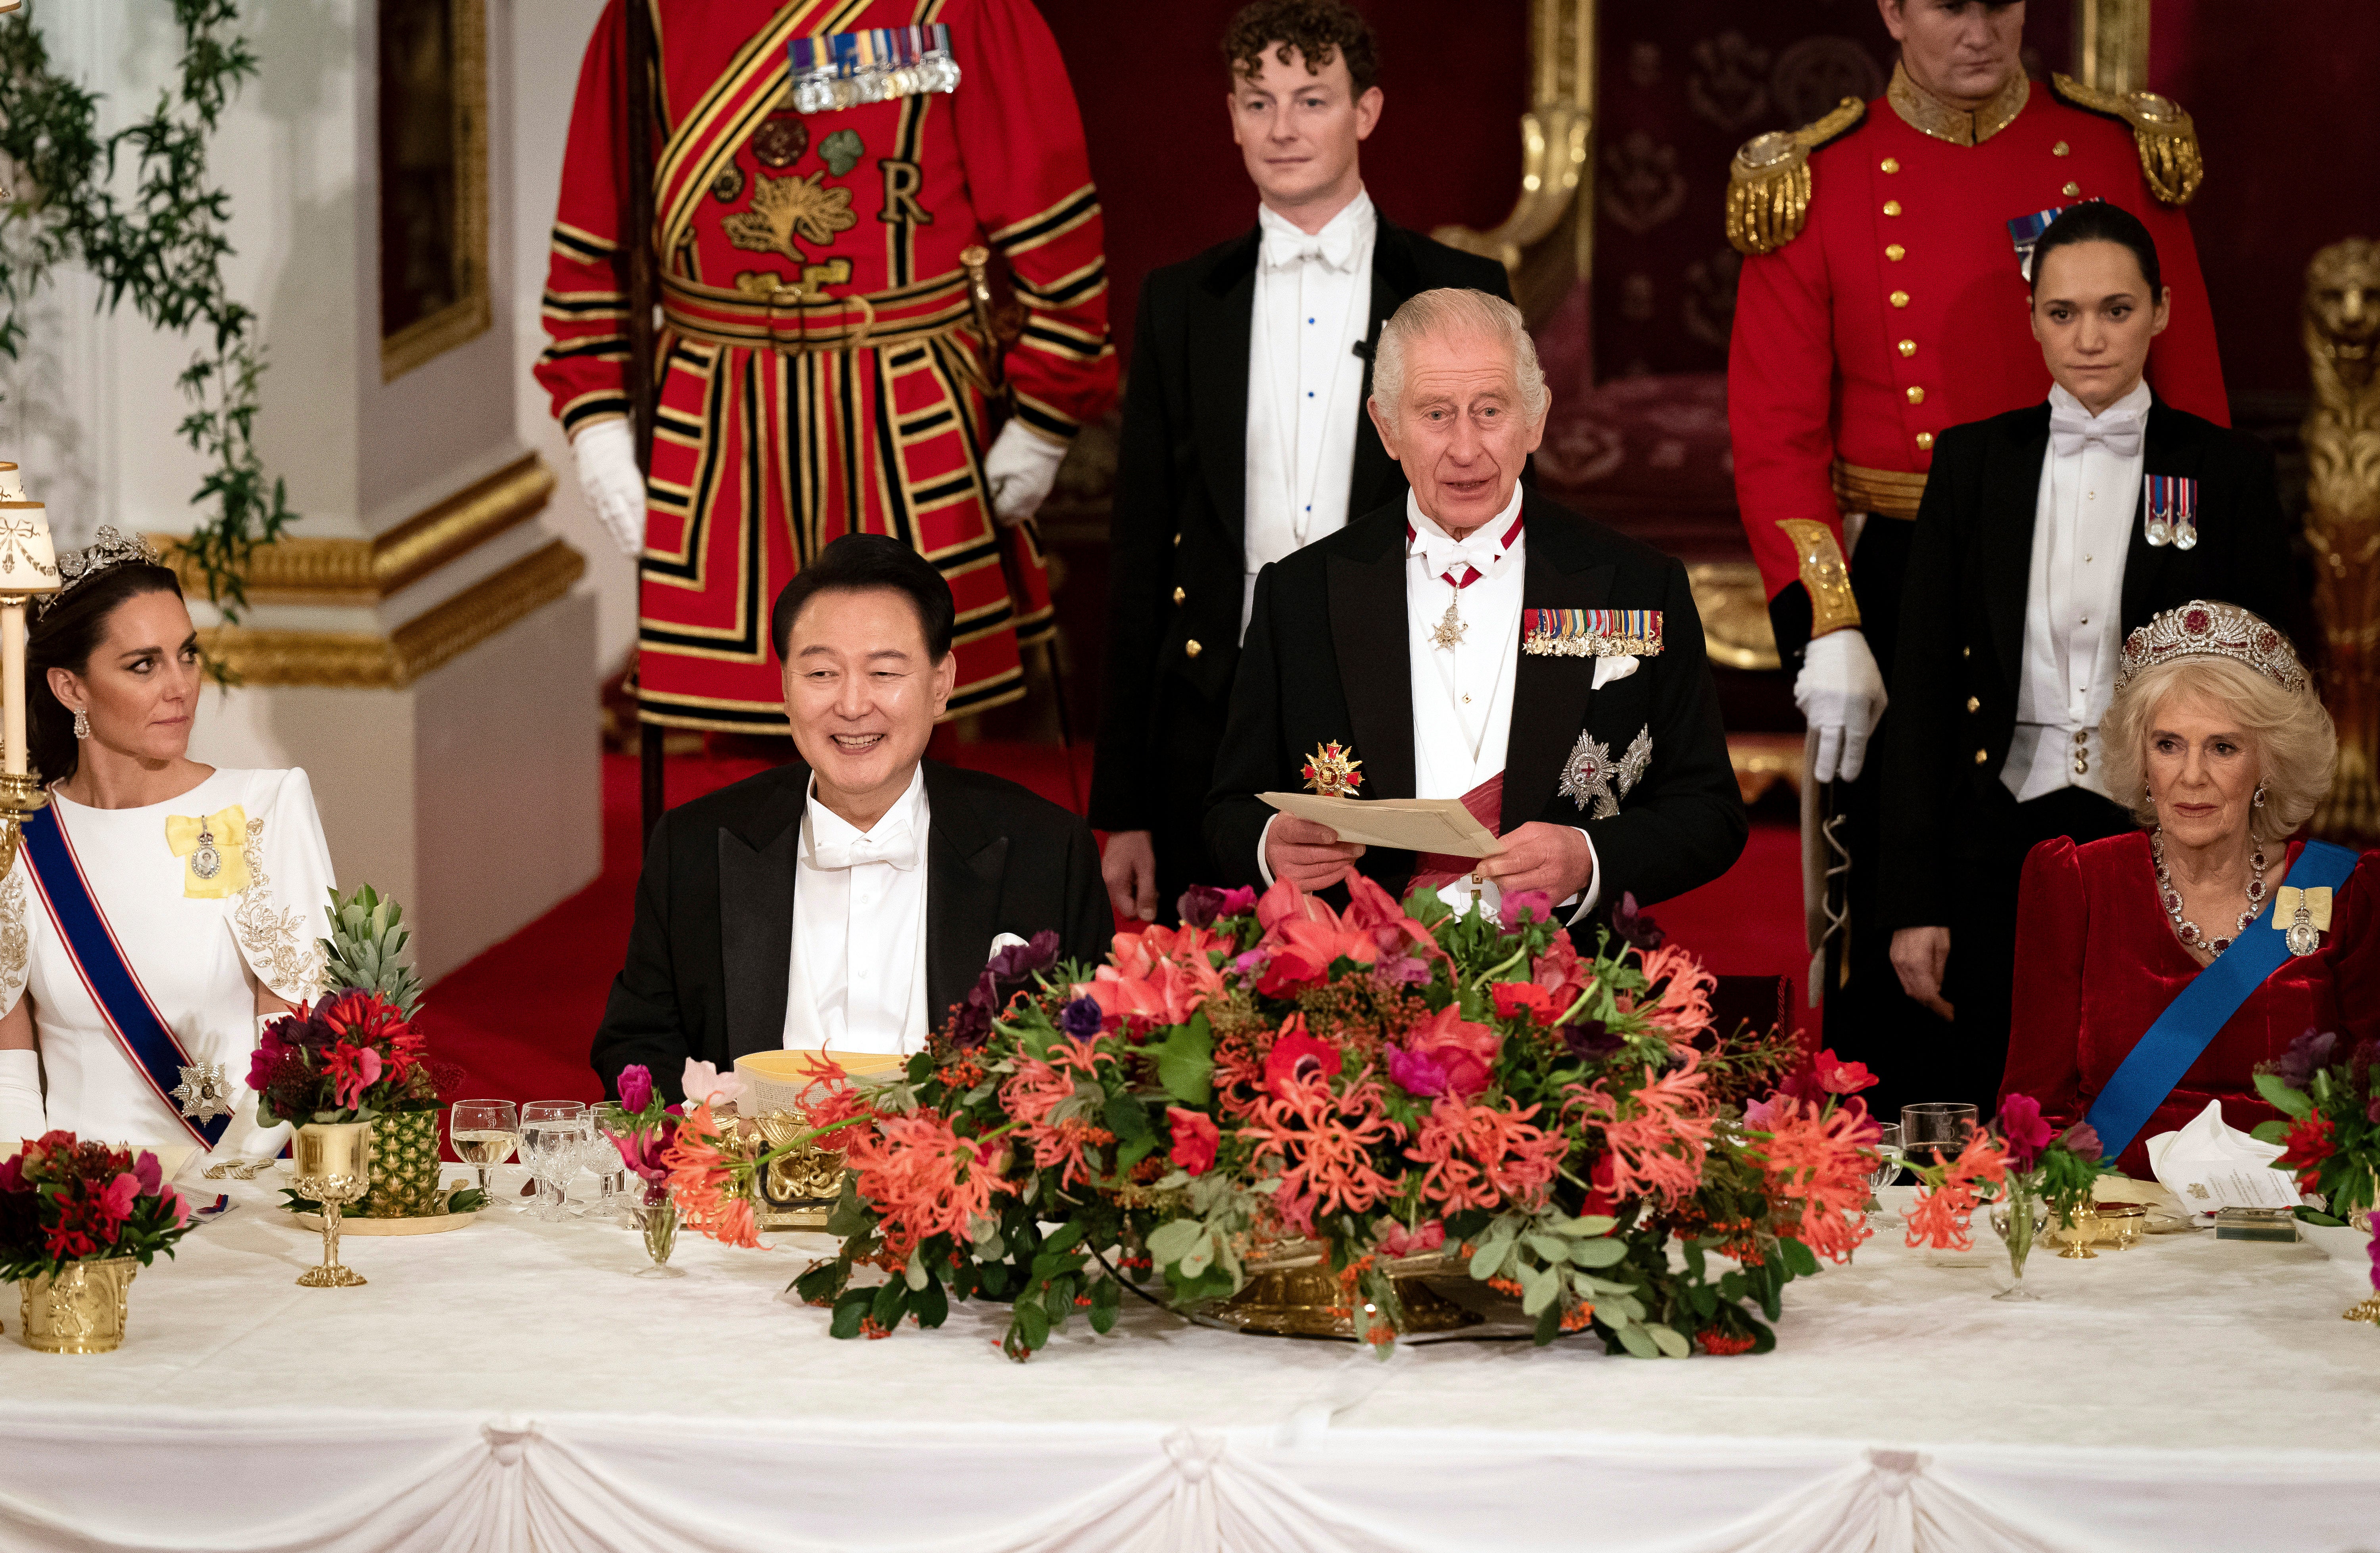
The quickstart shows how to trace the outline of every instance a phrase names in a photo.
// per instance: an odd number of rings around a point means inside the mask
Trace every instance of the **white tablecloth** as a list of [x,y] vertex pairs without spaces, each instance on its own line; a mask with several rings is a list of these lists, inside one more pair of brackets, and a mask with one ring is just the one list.
[[20,1347],[15,1299],[0,1306],[0,1546],[98,1549],[1587,1549],[1658,1553],[1884,1549],[2341,1549],[2380,1547],[2380,1329],[2339,1320],[2355,1281],[2314,1249],[2164,1236],[2088,1263],[2034,1257],[2040,1304],[1999,1304],[1985,1260],[1948,1268],[1884,1242],[1790,1290],[1776,1354],[1653,1363],[1603,1355],[1597,1344],[1414,1347],[1384,1365],[1350,1347],[1219,1333],[1130,1302],[1116,1334],[1098,1339],[1080,1321],[1028,1365],[998,1355],[1002,1311],[957,1305],[945,1328],[876,1342],[830,1340],[826,1316],[780,1292],[821,1241],[756,1254],[683,1240],[679,1280],[634,1280],[642,1251],[628,1231],[500,1212],[449,1236],[346,1241],[363,1289],[296,1288],[320,1241],[280,1219],[262,1183],[133,1284],[129,1341],[111,1356],[45,1356]]

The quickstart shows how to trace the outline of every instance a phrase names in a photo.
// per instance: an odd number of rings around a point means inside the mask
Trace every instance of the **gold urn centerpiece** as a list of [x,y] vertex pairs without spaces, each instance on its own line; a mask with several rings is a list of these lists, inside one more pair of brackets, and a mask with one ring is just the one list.
[[129,1286],[139,1268],[174,1247],[189,1227],[188,1207],[170,1184],[156,1153],[78,1139],[70,1133],[52,1132],[0,1159],[0,1280],[18,1283],[25,1346],[50,1353],[98,1353],[115,1351],[126,1339]]
[[[855,1077],[880,1077],[898,1070],[906,1059],[892,1053],[855,1053],[788,1049],[744,1055],[736,1060],[735,1072],[744,1082],[744,1094],[736,1103],[737,1117],[747,1122],[753,1148],[780,1149],[812,1127],[802,1098],[823,1062]],[[760,1229],[823,1233],[841,1190],[844,1166],[842,1149],[823,1142],[791,1150],[770,1162],[759,1175],[756,1217]]]

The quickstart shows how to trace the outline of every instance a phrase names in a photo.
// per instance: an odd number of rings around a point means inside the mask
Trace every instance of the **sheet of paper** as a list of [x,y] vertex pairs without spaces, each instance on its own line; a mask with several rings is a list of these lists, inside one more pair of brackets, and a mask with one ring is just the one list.
[[1502,849],[1497,838],[1455,799],[1354,799],[1301,793],[1269,792],[1259,795],[1262,800],[1281,812],[1328,826],[1343,841],[1376,846],[1473,858],[1497,855]]

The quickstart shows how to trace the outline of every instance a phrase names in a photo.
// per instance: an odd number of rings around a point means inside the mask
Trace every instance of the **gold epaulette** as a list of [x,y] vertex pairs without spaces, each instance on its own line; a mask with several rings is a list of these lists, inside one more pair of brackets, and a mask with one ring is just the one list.
[[2203,181],[2204,166],[2191,115],[2170,99],[2151,91],[2107,92],[2085,85],[2063,74],[2052,74],[2052,91],[2062,101],[2077,108],[2124,122],[2131,128],[2143,175],[2155,197],[2161,202],[2175,207],[2189,203]]
[[1758,255],[1779,249],[1800,233],[1804,224],[1811,197],[1811,177],[1807,164],[1808,153],[1851,131],[1863,121],[1867,107],[1859,98],[1844,97],[1834,110],[1810,124],[1791,131],[1773,131],[1757,136],[1740,149],[1731,165],[1726,209],[1728,240],[1742,254]]

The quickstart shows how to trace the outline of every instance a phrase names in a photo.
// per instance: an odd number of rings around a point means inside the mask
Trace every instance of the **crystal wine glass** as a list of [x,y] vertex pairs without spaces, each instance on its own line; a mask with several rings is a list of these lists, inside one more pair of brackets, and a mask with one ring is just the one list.
[[479,1191],[492,1205],[494,1199],[490,1193],[489,1169],[511,1158],[519,1144],[519,1124],[513,1102],[492,1099],[470,1099],[455,1102],[450,1112],[449,1139],[458,1159],[475,1169]]
[[579,1167],[581,1140],[588,1128],[586,1105],[576,1101],[538,1101],[521,1107],[522,1149],[538,1184],[538,1218],[550,1222],[563,1218],[569,1178]]
[[624,1109],[614,1101],[603,1100],[590,1110],[586,1165],[598,1178],[598,1199],[580,1211],[580,1215],[608,1219],[623,1227],[635,1228],[635,1219],[625,1205],[626,1166],[613,1140],[629,1131],[629,1121]]
[[1970,1103],[1930,1102],[1904,1106],[1900,1119],[1900,1141],[1904,1158],[1913,1165],[1931,1166],[1958,1157],[1976,1132],[1978,1124],[1977,1106]]
[[1880,1123],[1878,1139],[1872,1146],[1879,1159],[1878,1167],[1868,1176],[1872,1198],[1877,1198],[1877,1205],[1868,1215],[1870,1223],[1878,1228],[1900,1228],[1903,1222],[1901,1217],[1882,1206],[1879,1195],[1882,1189],[1896,1183],[1900,1175],[1903,1152],[1901,1125],[1898,1123]]

